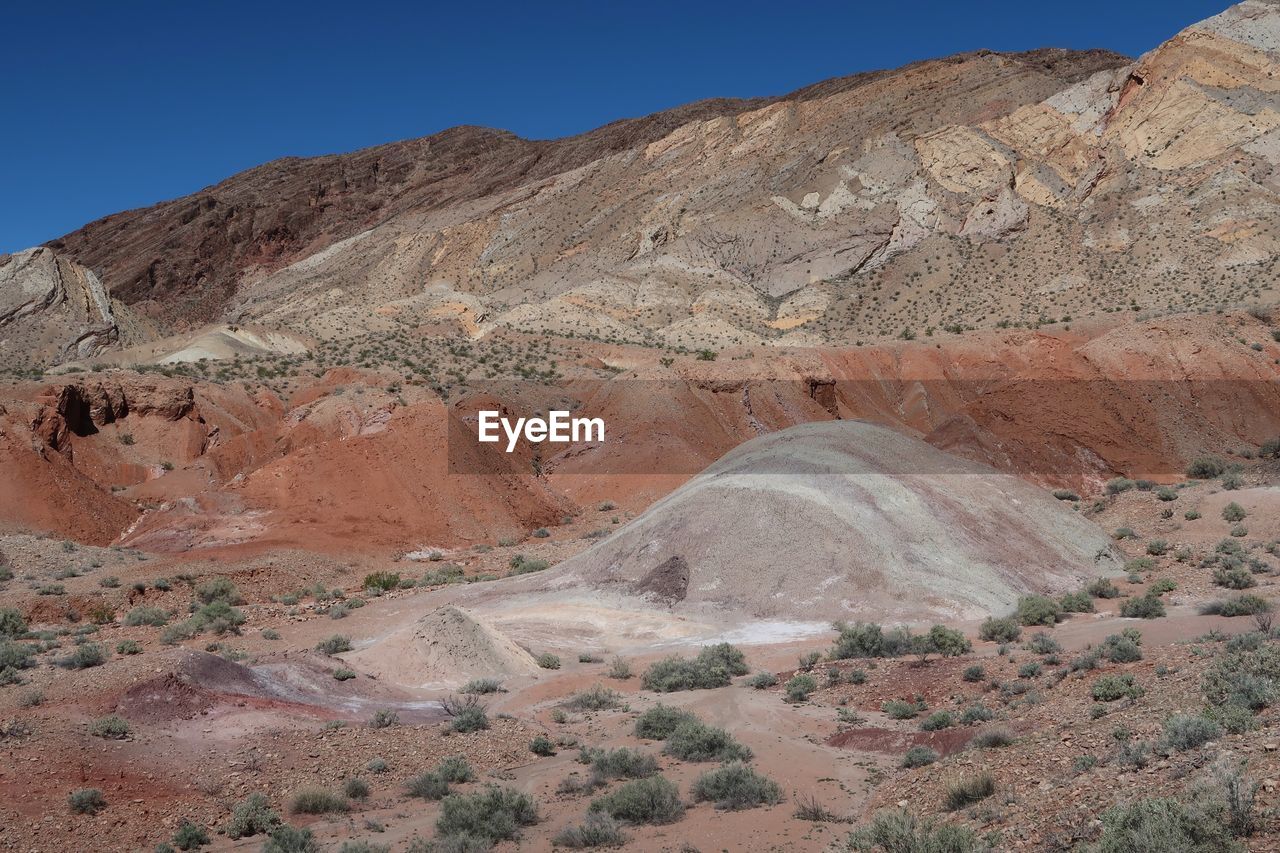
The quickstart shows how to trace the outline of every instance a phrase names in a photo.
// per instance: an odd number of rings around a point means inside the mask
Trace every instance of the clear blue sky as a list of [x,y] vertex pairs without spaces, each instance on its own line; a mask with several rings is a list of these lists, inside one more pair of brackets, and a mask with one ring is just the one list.
[[758,2],[750,0],[616,2],[388,2],[373,0],[290,2],[227,0],[75,0],[56,4],[8,0],[0,6],[0,251],[11,251],[52,239],[104,214],[190,193],[241,170],[281,156],[340,152],[468,123],[501,127],[531,138],[557,137],[705,97],[778,94],[825,78],[973,49],[1020,50],[1044,46],[1103,47],[1136,56],[1185,26],[1221,10],[1227,3],[1186,0],[1035,2]]

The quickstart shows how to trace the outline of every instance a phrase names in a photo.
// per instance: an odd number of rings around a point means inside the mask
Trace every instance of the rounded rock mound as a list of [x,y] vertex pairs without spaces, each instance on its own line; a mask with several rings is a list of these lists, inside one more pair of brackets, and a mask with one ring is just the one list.
[[1106,533],[1037,486],[982,464],[955,457],[903,433],[857,420],[801,425],[757,438],[735,449],[612,536],[540,577],[521,584],[526,592],[593,588],[640,596],[653,603],[683,611],[728,610],[759,618],[841,619],[856,618],[910,622],[974,619],[1009,610],[1022,594],[1072,591],[1094,576],[1117,574],[1121,564]]

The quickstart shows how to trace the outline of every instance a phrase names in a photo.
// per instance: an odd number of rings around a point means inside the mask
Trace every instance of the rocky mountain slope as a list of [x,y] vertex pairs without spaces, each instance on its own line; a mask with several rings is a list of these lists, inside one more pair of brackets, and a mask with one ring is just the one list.
[[267,164],[183,199],[106,218],[49,245],[98,275],[113,297],[156,324],[138,331],[138,339],[225,319],[321,340],[383,327],[389,318],[454,321],[473,336],[500,326],[666,346],[815,345],[1092,315],[1125,310],[1194,310],[1274,299],[1280,116],[1276,79],[1280,9],[1264,0],[1249,0],[1188,28],[1134,63],[1103,52],[974,53],[820,84],[780,98],[705,102],[553,142],[527,141],[502,132],[468,127],[351,154]]

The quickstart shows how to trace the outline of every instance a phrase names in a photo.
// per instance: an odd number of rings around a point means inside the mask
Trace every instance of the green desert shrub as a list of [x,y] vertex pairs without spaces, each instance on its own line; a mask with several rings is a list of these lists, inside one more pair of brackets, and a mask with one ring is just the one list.
[[741,651],[726,643],[703,648],[695,658],[690,659],[675,656],[653,663],[643,675],[641,683],[644,688],[658,692],[671,692],[695,689],[710,689],[727,686],[732,676],[745,675],[749,670]]
[[933,713],[920,722],[920,728],[925,731],[934,731],[952,727],[955,723],[955,719],[953,715],[950,711],[942,710]]
[[988,772],[984,771],[957,779],[950,782],[946,785],[944,795],[944,803],[947,810],[954,811],[980,801],[992,795],[995,790],[995,784],[994,777]]
[[461,755],[447,756],[439,762],[435,770],[436,775],[448,782],[454,784],[460,784],[475,781],[476,775],[473,769],[465,757]]
[[818,687],[816,680],[813,676],[802,673],[795,676],[788,681],[784,687],[788,701],[794,702],[802,702],[807,701],[809,697]]
[[695,802],[712,801],[717,809],[734,811],[775,804],[782,800],[781,788],[773,781],[759,774],[740,761],[731,761],[714,770],[702,774],[694,783],[691,791]]
[[1163,853],[1170,850],[1185,853],[1231,853],[1240,849],[1233,841],[1224,823],[1215,816],[1185,805],[1172,798],[1142,798],[1111,807],[1102,814],[1102,835],[1094,850],[1098,853]]
[[860,828],[850,835],[848,841],[849,849],[861,853],[989,853],[991,846],[979,839],[973,830],[965,826],[944,824],[931,819],[921,818],[903,809],[877,811],[867,826]]
[[107,803],[101,790],[96,788],[83,788],[71,791],[68,797],[68,804],[72,813],[94,815],[106,808]]
[[640,714],[635,723],[635,734],[637,738],[653,740],[666,740],[683,723],[698,723],[698,718],[690,712],[659,703]]
[[1233,705],[1256,711],[1272,704],[1280,691],[1280,645],[1269,643],[1256,649],[1229,652],[1216,659],[1204,673],[1201,683],[1202,692],[1211,706]]
[[1123,698],[1137,698],[1142,695],[1142,688],[1137,685],[1132,674],[1109,674],[1099,677],[1091,687],[1091,694],[1095,701],[1104,702],[1116,701]]
[[590,765],[595,776],[601,779],[629,779],[644,778],[656,774],[659,769],[657,761],[653,756],[638,750],[623,747],[615,749],[582,749],[578,761]]
[[539,734],[532,739],[529,746],[531,752],[536,755],[544,757],[552,756],[556,754],[555,746],[551,740],[544,735]]
[[270,830],[267,840],[261,849],[262,853],[321,853],[321,848],[310,829],[297,827],[287,824],[282,824]]
[[684,805],[680,799],[677,785],[661,775],[656,775],[625,783],[612,792],[594,800],[589,807],[589,812],[602,812],[617,820],[631,824],[668,824],[680,819],[684,812]]
[[915,768],[931,764],[938,760],[939,756],[936,751],[926,746],[918,745],[910,748],[906,753],[902,761],[903,768]]
[[765,689],[778,685],[778,678],[772,672],[759,672],[749,678],[745,683],[748,686],[757,689]]
[[497,693],[503,691],[502,681],[494,678],[481,678],[468,681],[458,692],[465,694],[474,694],[479,695]]
[[351,651],[353,647],[349,637],[341,635],[333,635],[323,640],[316,644],[316,649],[327,655],[334,655],[346,652]]
[[225,829],[226,835],[233,840],[265,833],[280,825],[282,818],[272,809],[265,795],[254,792],[234,807],[231,818]]
[[699,721],[685,721],[676,726],[667,738],[663,751],[667,754],[681,760],[698,762],[709,761],[750,760],[752,756],[751,750],[737,741],[725,729],[709,726]]
[[620,708],[624,704],[622,695],[615,690],[600,684],[596,684],[591,687],[576,693],[563,703],[563,707],[576,711],[599,711]]
[[1092,597],[1107,599],[1116,598],[1120,596],[1120,591],[1109,578],[1098,578],[1089,584],[1086,590]]
[[1270,604],[1264,599],[1259,596],[1251,594],[1244,594],[1228,599],[1211,601],[1200,606],[1199,613],[1206,615],[1218,615],[1228,617],[1252,615],[1270,612]]
[[179,850],[188,851],[197,849],[210,844],[210,838],[206,828],[184,819],[171,838],[173,847]]
[[86,643],[77,647],[68,655],[57,660],[57,665],[65,669],[84,669],[99,666],[107,660],[107,652],[98,643]]
[[290,805],[290,811],[294,814],[307,814],[311,815],[322,814],[342,813],[348,811],[350,807],[346,799],[342,796],[319,786],[305,786],[294,793]]
[[90,734],[96,737],[107,739],[122,740],[128,737],[131,731],[128,721],[116,715],[111,715],[95,720],[90,727]]
[[1184,751],[1195,748],[1216,739],[1222,735],[1222,727],[1216,722],[1204,716],[1184,715],[1173,715],[1165,721],[1163,734],[1159,743],[1165,748],[1174,751]]
[[915,717],[924,709],[922,703],[916,702],[910,702],[895,699],[886,701],[882,705],[882,711],[892,719],[902,720],[911,719]]
[[1129,663],[1141,660],[1143,656],[1140,647],[1140,635],[1135,631],[1128,630],[1120,634],[1110,635],[1105,639],[1100,648],[1102,655],[1108,660],[1114,663]]
[[1037,595],[1030,595],[1019,598],[1014,616],[1018,623],[1024,626],[1047,625],[1054,625],[1062,617],[1062,609],[1059,603],[1048,597]]
[[978,664],[969,665],[963,672],[962,679],[966,682],[974,683],[982,681],[986,677],[986,673],[984,667]]
[[1223,519],[1230,523],[1237,523],[1244,520],[1249,515],[1239,503],[1232,501],[1224,507],[1221,514]]
[[980,625],[979,636],[981,640],[1003,643],[1015,642],[1021,637],[1021,627],[1016,619],[1009,617],[998,618],[992,617],[987,619]]
[[557,655],[547,652],[545,652],[538,655],[536,659],[538,666],[544,669],[557,670],[561,667],[561,659]]
[[0,637],[17,638],[25,634],[27,630],[26,621],[18,610],[8,607],[2,607],[0,611]]
[[1122,616],[1129,618],[1136,618],[1151,619],[1165,616],[1166,612],[1164,603],[1158,596],[1149,594],[1138,597],[1132,597],[1124,601],[1120,611]]
[[1214,457],[1199,457],[1192,461],[1186,469],[1186,475],[1193,479],[1210,479],[1218,477],[1226,470],[1226,464],[1222,459]]
[[362,779],[358,777],[354,777],[347,780],[344,785],[344,794],[349,798],[355,800],[362,801],[367,799],[370,793],[369,785]]
[[417,797],[430,801],[437,801],[442,799],[450,793],[449,782],[436,772],[428,771],[412,777],[405,782],[406,788],[411,796]]
[[1093,602],[1092,597],[1088,591],[1077,591],[1079,592],[1068,593],[1062,596],[1060,600],[1060,605],[1063,612],[1068,613],[1086,613],[1095,611],[1095,606]]
[[1013,744],[1016,739],[1012,732],[1002,727],[996,727],[979,732],[969,742],[969,746],[981,749],[1003,748]]
[[833,660],[860,658],[896,657],[910,652],[911,634],[901,627],[885,632],[879,624],[858,622],[851,626],[840,623],[836,625],[838,635],[835,645],[828,655]]
[[502,788],[490,785],[482,791],[469,794],[450,794],[441,801],[441,812],[437,820],[436,829],[441,841],[447,841],[451,837],[471,837],[487,841],[491,844],[517,837],[520,828],[534,825],[538,819],[537,805],[529,796],[511,788]]
[[553,846],[571,849],[594,849],[606,847],[622,847],[628,840],[618,821],[603,811],[588,812],[583,822],[576,826],[567,827],[552,838]]
[[397,573],[382,571],[367,574],[362,583],[362,589],[384,592],[399,588],[401,581],[401,576]]

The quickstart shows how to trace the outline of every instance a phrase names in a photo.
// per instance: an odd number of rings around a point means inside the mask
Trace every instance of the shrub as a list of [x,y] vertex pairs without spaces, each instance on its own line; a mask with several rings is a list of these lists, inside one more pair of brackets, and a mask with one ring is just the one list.
[[644,778],[656,774],[659,769],[656,759],[652,756],[637,750],[622,747],[613,750],[595,749],[583,749],[577,759],[582,763],[590,764],[594,775],[600,779],[631,779]]
[[1121,607],[1121,615],[1130,618],[1136,618],[1151,619],[1166,616],[1165,606],[1158,596],[1148,594],[1140,597],[1132,597],[1124,601]]
[[462,709],[452,717],[450,728],[454,733],[469,733],[489,729],[489,721],[484,706],[474,706]]
[[984,621],[979,628],[979,635],[982,640],[1004,643],[1017,641],[1021,635],[1021,628],[1016,620],[1010,617],[998,618],[991,617]]
[[448,781],[435,772],[424,772],[407,780],[405,784],[410,795],[430,801],[441,800],[450,793]]
[[1230,652],[1215,660],[1202,677],[1201,688],[1206,700],[1213,706],[1234,705],[1254,710],[1269,706],[1275,699],[1280,681],[1280,645],[1268,644],[1251,651]]
[[1224,520],[1230,523],[1237,523],[1244,520],[1248,514],[1241,505],[1234,501],[1232,501],[1223,508],[1221,515]]
[[789,680],[784,687],[788,700],[792,702],[803,702],[808,700],[810,694],[816,690],[818,686],[813,676],[806,674],[798,674]]
[[528,558],[523,555],[519,554],[512,558],[510,562],[510,567],[509,576],[515,576],[543,571],[549,568],[550,564],[547,560],[532,558]]
[[667,824],[680,819],[684,812],[684,806],[679,797],[678,788],[674,783],[659,775],[627,782],[616,790],[593,801],[589,807],[589,812],[602,812],[617,820],[633,824]]
[[994,716],[992,711],[979,703],[966,708],[961,714],[960,721],[962,724],[969,725],[978,722],[983,722],[991,720]]
[[747,679],[746,685],[756,689],[766,689],[777,685],[778,681],[777,677],[771,672],[760,672]]
[[699,721],[685,721],[676,726],[667,738],[664,748],[665,753],[681,760],[697,762],[709,761],[750,760],[752,756],[751,750],[737,741],[724,729],[709,726]]
[[501,692],[503,689],[501,680],[492,678],[483,678],[468,681],[459,691],[464,694],[474,694],[481,695]]
[[995,790],[995,784],[993,776],[988,772],[983,772],[952,781],[946,786],[944,798],[945,807],[950,811],[954,811],[980,801],[992,795]]
[[474,770],[463,755],[454,755],[442,759],[435,770],[436,775],[448,782],[454,784],[460,784],[474,781],[476,777]]
[[821,658],[821,653],[816,651],[811,651],[800,656],[798,663],[798,670],[805,672],[812,671]]
[[33,665],[33,648],[27,644],[6,640],[0,640],[0,670],[15,670],[27,668]]
[[1007,747],[1015,742],[1016,738],[1008,729],[997,727],[980,732],[970,740],[969,745],[975,748],[984,749]]
[[1089,584],[1086,590],[1091,596],[1098,598],[1109,599],[1119,597],[1120,591],[1109,578],[1098,578]]
[[882,711],[887,714],[890,718],[900,720],[911,719],[924,709],[922,704],[918,702],[908,702],[901,700],[888,700],[882,704]]
[[536,661],[539,667],[546,669],[555,670],[560,668],[561,662],[559,657],[551,653],[543,653],[537,656]]
[[982,681],[985,677],[985,668],[978,664],[975,664],[968,667],[963,671],[962,678],[965,682],[975,683]]
[[261,849],[263,853],[321,853],[321,849],[310,829],[296,827],[286,824],[282,824],[269,831],[268,839]]
[[1066,501],[1080,501],[1080,496],[1073,491],[1066,489],[1057,489],[1052,492],[1053,497],[1059,500]]
[[1218,723],[1203,716],[1181,715],[1173,715],[1165,721],[1163,735],[1160,742],[1167,750],[1184,751],[1198,747],[1215,739],[1222,735],[1222,728]]
[[734,761],[703,774],[695,781],[691,791],[695,801],[714,801],[716,809],[736,811],[780,802],[782,798],[781,789],[775,782],[757,773],[742,762]]
[[90,734],[96,737],[107,739],[122,740],[127,738],[131,731],[129,723],[124,719],[116,715],[111,715],[94,721],[90,727]]
[[1177,589],[1177,583],[1172,579],[1167,577],[1156,580],[1149,589],[1148,593],[1152,595],[1161,595],[1168,592],[1171,592]]
[[290,811],[294,814],[307,814],[314,815],[321,814],[342,813],[349,810],[349,805],[345,798],[326,789],[316,786],[308,786],[298,790],[294,795],[290,804]]
[[140,654],[143,650],[140,644],[134,640],[126,639],[117,643],[116,650],[116,654],[129,655]]
[[1237,849],[1223,823],[1213,816],[1184,805],[1176,800],[1164,798],[1143,798],[1114,806],[1102,813],[1102,836],[1096,847],[1098,853],[1133,853],[1137,851],[1185,851],[1189,853],[1227,853]]
[[346,652],[351,651],[353,647],[349,637],[338,635],[333,635],[317,643],[316,649],[327,655],[334,655]]
[[1019,678],[1027,679],[1037,677],[1042,673],[1043,665],[1037,661],[1030,661],[1019,666],[1018,674]]
[[589,812],[581,825],[566,828],[553,837],[552,842],[554,846],[576,849],[592,849],[604,847],[619,847],[626,843],[627,837],[622,831],[617,821],[603,811]]
[[1199,457],[1191,462],[1186,469],[1186,475],[1193,479],[1211,479],[1219,476],[1227,469],[1224,461],[1215,457]]
[[399,721],[397,712],[391,709],[378,709],[371,718],[369,724],[371,728],[378,729],[387,728],[398,724]]
[[380,571],[366,575],[362,584],[362,589],[384,592],[399,588],[401,581],[401,576],[397,573],[392,573],[384,571]]
[[1213,581],[1216,585],[1237,590],[1245,589],[1255,586],[1257,582],[1252,574],[1248,569],[1238,566],[1234,567],[1218,566],[1213,570]]
[[68,798],[70,810],[75,814],[85,814],[94,815],[106,808],[107,803],[101,790],[96,788],[84,788],[71,791]]
[[1177,500],[1179,496],[1177,490],[1169,487],[1161,487],[1156,493],[1157,499],[1163,502],[1168,502]]
[[1139,646],[1139,642],[1131,634],[1125,633],[1117,635],[1109,635],[1104,641],[1101,647],[1102,654],[1110,661],[1114,663],[1129,663],[1141,660],[1143,656]]
[[1066,613],[1080,613],[1095,612],[1095,607],[1091,595],[1086,591],[1077,591],[1079,592],[1068,593],[1063,595],[1060,600],[1061,609]]
[[1259,596],[1251,594],[1244,594],[1225,600],[1218,600],[1206,603],[1199,608],[1199,612],[1204,615],[1218,615],[1226,617],[1232,617],[1265,613],[1270,612],[1270,604],[1264,599]]
[[529,747],[531,752],[536,755],[544,757],[553,756],[556,754],[555,745],[544,735],[539,734],[532,739]]
[[600,684],[596,684],[587,689],[576,693],[562,704],[565,708],[576,711],[596,711],[620,708],[623,704],[622,695],[616,691]]
[[56,665],[68,669],[83,669],[98,666],[104,663],[107,658],[107,654],[99,644],[93,643],[87,643],[78,647],[69,655],[59,659]]
[[480,792],[469,794],[451,794],[443,799],[436,826],[438,835],[445,839],[451,836],[471,836],[491,843],[516,837],[520,827],[533,825],[538,819],[537,806],[529,796],[510,788],[500,788],[492,785]]
[[354,679],[358,676],[356,672],[347,668],[338,668],[332,672],[334,679],[341,681]]
[[858,851],[887,851],[891,853],[985,853],[992,848],[979,840],[974,831],[964,826],[940,824],[932,820],[918,818],[904,809],[877,811],[868,826],[856,830],[849,838],[850,849]]
[[1027,650],[1040,655],[1046,655],[1061,652],[1062,648],[1061,644],[1050,634],[1043,632],[1037,632],[1028,642],[1025,646]]
[[202,604],[209,604],[219,600],[229,605],[243,604],[243,600],[235,585],[230,579],[223,577],[214,577],[198,585],[194,589],[195,596]]
[[1153,556],[1162,556],[1168,553],[1170,546],[1166,540],[1162,539],[1152,539],[1147,543],[1146,550],[1147,554]]
[[205,827],[193,823],[184,819],[172,837],[173,846],[179,850],[187,851],[197,849],[210,843],[209,835]]
[[1110,702],[1125,698],[1137,698],[1142,695],[1142,690],[1135,682],[1134,676],[1130,674],[1109,674],[1099,677],[1092,686],[1091,695],[1098,702]]
[[370,791],[368,784],[357,776],[347,780],[344,786],[344,793],[348,798],[362,801],[368,798]]
[[18,638],[27,632],[27,625],[20,612],[13,608],[3,607],[0,611],[0,637]]
[[936,751],[926,746],[917,745],[910,748],[906,753],[902,761],[903,768],[915,768],[927,765],[933,763],[938,760],[939,756]]
[[659,703],[640,714],[636,721],[635,734],[637,738],[655,740],[666,740],[682,723],[698,723],[697,717],[690,712],[664,705]]
[[232,816],[226,828],[226,835],[233,840],[269,832],[281,823],[279,815],[270,808],[268,800],[263,794],[254,792],[233,809]]
[[614,657],[611,662],[607,675],[610,679],[625,680],[632,677],[632,670],[630,664],[626,661],[619,657]]
[[951,712],[943,710],[935,712],[925,719],[920,724],[920,728],[925,731],[933,731],[948,728],[954,725],[955,720]]
[[837,624],[838,636],[835,645],[829,654],[830,659],[835,660],[862,658],[896,657],[909,651],[910,635],[905,629],[895,629],[886,634],[879,624],[858,622],[851,626]]
[[1108,481],[1105,485],[1106,492],[1110,495],[1116,495],[1134,488],[1135,482],[1127,478],[1121,477],[1117,477]]
[[731,676],[746,674],[745,662],[731,670],[726,666],[724,657],[716,653],[709,653],[705,648],[697,657],[691,660],[675,656],[653,663],[643,675],[641,681],[643,688],[657,692],[671,692],[695,689],[711,689],[726,686],[730,683]]

